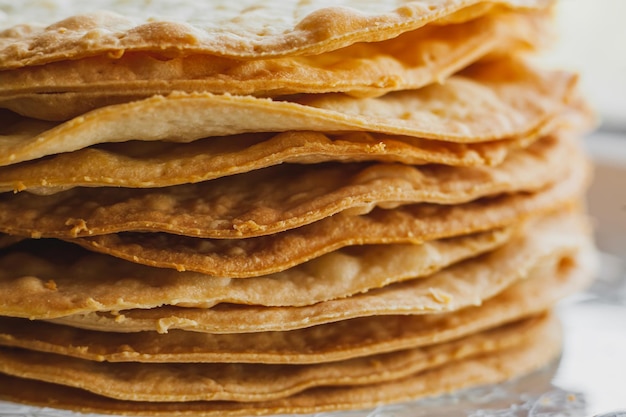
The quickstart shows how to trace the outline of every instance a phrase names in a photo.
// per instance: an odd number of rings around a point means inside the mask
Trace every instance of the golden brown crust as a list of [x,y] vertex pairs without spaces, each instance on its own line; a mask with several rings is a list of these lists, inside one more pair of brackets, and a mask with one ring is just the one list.
[[16,349],[0,348],[0,372],[79,388],[118,400],[169,402],[212,401],[238,401],[242,402],[265,401],[287,397],[311,388],[323,386],[358,386],[392,381],[457,361],[478,356],[485,356],[530,343],[535,339],[550,338],[549,333],[560,332],[555,317],[539,316],[531,319],[475,334],[447,343],[336,362],[307,365],[221,364],[179,364],[99,363],[57,355]]
[[270,306],[300,306],[346,297],[401,281],[425,277],[461,260],[481,254],[502,245],[511,237],[513,230],[505,229],[480,234],[429,242],[419,245],[371,245],[337,251],[279,273],[245,279],[232,279],[207,276],[203,274],[150,267],[83,250],[74,245],[60,242],[42,242],[32,241],[0,255],[0,291],[3,295],[0,305],[0,315],[10,316],[47,318],[94,311],[110,311],[132,308],[150,308],[172,303],[183,306],[209,308],[219,303],[252,304]]
[[148,411],[151,415],[226,416],[256,414],[311,413],[315,412],[372,407],[385,403],[406,401],[426,396],[440,394],[468,386],[496,383],[530,372],[546,364],[559,354],[561,343],[561,334],[558,328],[547,326],[546,331],[532,337],[530,341],[511,348],[454,361],[430,371],[420,372],[404,378],[377,384],[346,387],[322,387],[304,391],[283,399],[249,403],[216,401],[206,402],[153,402],[123,401],[108,399],[78,390],[14,378],[0,374],[0,382],[7,387],[0,395],[4,399],[40,405],[59,407],[87,412],[101,412],[128,415],[144,415]]
[[570,162],[584,159],[572,141],[550,137],[542,139],[528,148],[512,152],[502,164],[494,167],[450,167],[438,165],[410,166],[402,164],[369,163],[365,164],[347,163],[305,165],[285,164],[210,181],[160,188],[141,189],[119,188],[77,188],[52,195],[40,196],[27,193],[0,195],[0,232],[24,236],[72,238],[132,231],[163,232],[204,238],[235,239],[270,235],[306,225],[340,213],[346,216],[363,215],[378,207],[389,209],[408,204],[427,203],[450,205],[463,203],[504,193],[537,192],[567,177]]
[[[194,14],[166,21],[155,19],[149,8],[137,7],[126,15],[104,12],[75,15],[47,26],[25,23],[0,31],[0,55],[1,69],[17,68],[28,65],[39,65],[54,61],[106,54],[120,57],[125,51],[155,51],[165,56],[196,53],[252,59],[322,53],[363,41],[372,42],[388,39],[438,20],[443,24],[471,19],[489,11],[494,4],[523,8],[535,9],[548,7],[553,1],[540,0],[484,2],[479,0],[447,0],[435,3],[423,1],[372,2],[367,5],[367,12],[359,12],[366,6],[360,1],[343,2],[343,6],[328,7],[327,2],[310,2],[305,6],[299,3],[268,2],[265,6],[243,2],[214,2],[202,12],[195,7]],[[26,9],[15,13],[18,18],[27,19],[28,14],[36,11]],[[47,20],[60,18],[54,12],[64,13],[53,8]],[[176,9],[168,11],[171,15]],[[179,8],[184,11],[190,8]]]
[[393,92],[378,98],[359,99],[342,94],[298,95],[276,100],[242,96],[174,92],[166,97],[158,96],[135,102],[109,106],[95,110],[58,125],[22,120],[2,125],[3,140],[0,149],[0,165],[8,165],[53,154],[72,151],[96,144],[131,140],[188,142],[202,138],[251,132],[270,132],[292,130],[306,130],[327,132],[365,131],[462,143],[474,143],[505,139],[533,137],[558,121],[573,93],[577,76],[565,72],[536,70],[519,61],[506,59],[476,64],[442,84],[431,85],[418,90]]
[[267,307],[251,305],[221,304],[209,309],[201,308],[187,308],[169,305],[148,309],[136,309],[108,312],[93,312],[57,318],[56,322],[97,330],[120,332],[152,331],[167,332],[170,328],[215,333],[228,333],[290,330],[361,317],[380,315],[415,314],[437,314],[459,310],[474,305],[479,305],[519,280],[523,280],[534,274],[545,275],[557,273],[560,264],[575,256],[580,250],[588,245],[588,232],[576,216],[566,215],[540,219],[529,224],[527,228],[504,245],[486,254],[453,265],[426,278],[406,281],[352,296],[299,307]]
[[199,182],[251,171],[283,163],[298,163],[313,164],[332,161],[353,162],[370,161],[397,162],[409,165],[420,165],[435,163],[453,166],[495,166],[501,164],[508,154],[520,148],[525,148],[535,141],[536,137],[471,144],[459,144],[402,136],[395,136],[358,132],[334,135],[307,131],[290,131],[276,134],[249,134],[201,139],[190,143],[144,142],[135,141],[88,148],[0,168],[0,191],[27,191],[39,194],[49,194],[77,186],[92,187],[114,186],[148,188]]
[[563,263],[556,273],[517,282],[479,306],[474,306],[455,312],[431,315],[414,315],[367,317],[284,332],[269,332],[234,334],[214,334],[172,330],[165,334],[155,332],[123,333],[92,331],[43,322],[7,318],[0,320],[0,344],[7,346],[13,346],[72,356],[89,360],[121,362],[179,362],[312,363],[340,360],[417,347],[449,341],[526,317],[548,309],[560,299],[585,288],[593,278],[596,266],[591,248],[586,248],[570,263]]
[[570,166],[572,171],[567,179],[539,192],[529,193],[506,194],[453,206],[426,204],[404,205],[391,210],[375,209],[367,214],[359,216],[338,215],[329,217],[311,224],[277,234],[245,239],[205,239],[161,233],[135,233],[131,232],[78,238],[67,240],[94,251],[104,253],[146,265],[198,272],[224,277],[244,277],[257,276],[281,271],[346,246],[369,244],[415,243],[478,232],[517,224],[527,218],[578,204],[579,195],[586,187],[589,173],[586,161],[582,160],[580,164]]
[[441,82],[455,72],[486,55],[534,48],[545,42],[549,19],[546,11],[529,13],[513,12],[491,13],[474,20],[454,25],[431,25],[382,42],[358,43],[339,50],[311,56],[244,61],[208,55],[193,55],[163,59],[151,53],[129,52],[118,58],[102,56],[62,61],[12,70],[0,71],[0,105],[24,115],[52,120],[64,120],[105,105],[135,100],[173,91],[224,93],[243,95],[272,96],[302,93],[344,92],[361,97],[382,95],[390,91],[416,89],[435,82]]

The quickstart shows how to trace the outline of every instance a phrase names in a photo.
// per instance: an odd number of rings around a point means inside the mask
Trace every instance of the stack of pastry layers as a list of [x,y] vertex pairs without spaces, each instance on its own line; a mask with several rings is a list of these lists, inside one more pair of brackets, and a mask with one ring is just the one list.
[[179,13],[160,20],[158,6],[102,1],[90,7],[119,7],[118,13],[48,8],[44,24],[22,24],[35,9],[12,10],[0,36],[0,165],[0,295],[0,399],[91,412],[150,416],[303,413],[372,407],[510,379],[542,367],[560,354],[560,330],[551,309],[560,299],[586,286],[591,276],[589,231],[579,205],[590,170],[577,138],[589,125],[589,114],[576,92],[575,74],[532,67],[524,55],[544,46],[551,33],[551,2],[542,0],[430,1],[320,4],[213,2],[209,5],[179,2]]

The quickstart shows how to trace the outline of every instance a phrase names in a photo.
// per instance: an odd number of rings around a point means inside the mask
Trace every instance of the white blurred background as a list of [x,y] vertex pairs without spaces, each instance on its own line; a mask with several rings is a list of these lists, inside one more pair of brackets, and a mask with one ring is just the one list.
[[601,116],[603,124],[602,128],[608,130],[616,130],[626,134],[626,0],[560,0],[557,9],[557,19],[560,36],[558,45],[545,57],[548,63],[578,70],[581,74],[581,81],[585,93]]

